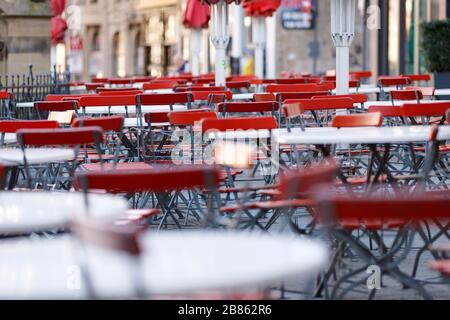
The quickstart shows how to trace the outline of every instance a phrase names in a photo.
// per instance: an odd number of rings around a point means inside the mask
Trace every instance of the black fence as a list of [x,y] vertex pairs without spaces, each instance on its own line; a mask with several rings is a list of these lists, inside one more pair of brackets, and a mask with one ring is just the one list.
[[66,94],[70,93],[70,84],[71,76],[69,71],[62,72],[58,72],[55,66],[52,72],[45,74],[33,74],[33,65],[30,65],[27,74],[5,75],[0,75],[0,91],[6,91],[10,93],[10,99],[6,100],[0,100],[0,117],[4,119],[13,118],[17,117],[15,107],[16,103],[41,101],[45,99],[48,94]]

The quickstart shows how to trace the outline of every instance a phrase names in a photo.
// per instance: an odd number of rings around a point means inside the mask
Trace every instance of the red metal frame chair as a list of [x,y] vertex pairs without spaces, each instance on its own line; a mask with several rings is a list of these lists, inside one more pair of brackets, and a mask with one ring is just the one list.
[[[75,178],[74,187],[86,191],[86,200],[90,199],[87,194],[87,190],[105,190],[111,193],[121,193],[132,195],[147,193],[146,201],[140,201],[140,206],[146,206],[150,198],[148,193],[153,193],[158,203],[153,205],[153,209],[160,210],[162,217],[159,223],[159,230],[166,224],[167,217],[171,217],[177,227],[182,228],[177,218],[174,214],[174,206],[177,202],[177,212],[181,213],[181,202],[186,204],[187,212],[192,214],[205,226],[215,225],[216,215],[214,210],[213,201],[217,201],[217,199],[211,198],[205,202],[208,209],[204,210],[200,203],[200,193],[195,191],[204,189],[208,190],[211,197],[215,196],[215,191],[220,182],[220,175],[218,169],[208,166],[157,166],[149,169],[133,170],[113,170],[89,172],[77,172]],[[191,191],[189,199],[184,195],[182,191]],[[200,212],[204,212],[203,216],[198,215]],[[155,212],[156,215],[159,211]]]
[[59,128],[59,124],[57,121],[41,120],[0,120],[0,135],[1,133],[0,147],[4,146],[5,133],[15,133],[21,129],[54,129]]
[[268,102],[277,101],[276,97],[274,94],[270,93],[255,93],[253,97],[253,101],[256,102]]
[[353,71],[355,72],[350,72],[350,78],[354,80],[358,80],[361,81],[365,79],[373,77],[372,76],[372,72],[370,71]]
[[440,124],[444,124],[446,119],[446,114],[450,107],[450,102],[431,102],[433,103],[421,104],[404,104],[401,108],[404,117],[408,118],[411,124],[419,124],[416,120],[417,117],[421,117],[422,124],[429,124],[434,116],[435,117],[441,118],[434,122],[436,122]]
[[[26,155],[26,148],[31,147],[58,146],[69,146],[74,148],[74,158],[70,160],[71,164],[68,164],[68,179],[66,188],[70,188],[73,175],[79,163],[78,158],[80,146],[87,145],[94,145],[94,147],[97,152],[100,162],[103,163],[101,145],[104,141],[103,130],[99,127],[90,127],[86,128],[52,129],[21,129],[16,132],[18,143],[23,151],[24,167],[29,188],[32,188],[33,180]],[[62,171],[59,165],[54,178],[54,185],[60,183],[64,186],[64,182],[57,181]],[[87,154],[85,152],[84,161],[86,162],[88,158]],[[45,188],[47,184],[45,180],[43,187]]]
[[272,85],[267,85],[266,92],[271,93],[278,93],[299,92],[309,92],[328,91],[328,89],[323,90],[324,86],[319,85],[315,84],[270,84]]
[[164,89],[172,89],[176,86],[180,84],[179,83],[178,81],[170,80],[165,81],[159,80],[157,81],[155,80],[148,83],[144,83],[143,85],[143,89],[146,91],[150,91]]
[[[337,240],[341,253],[346,247],[351,248],[363,263],[361,267],[346,274],[338,280],[334,287],[331,298],[342,298],[351,290],[367,281],[365,276],[363,280],[359,280],[342,289],[344,284],[357,275],[366,272],[368,266],[375,264],[379,267],[382,275],[387,275],[397,280],[407,287],[416,289],[426,300],[432,298],[418,281],[401,271],[399,265],[407,256],[410,252],[415,232],[419,234],[424,241],[428,243],[427,237],[419,225],[422,220],[448,220],[450,216],[450,194],[448,190],[439,192],[396,195],[395,197],[383,195],[345,195],[339,194],[327,188],[320,188],[315,191],[317,207],[318,221],[322,224],[329,235]],[[376,251],[370,250],[362,240],[360,236],[354,235],[353,231],[361,229],[370,234],[377,243],[380,249]],[[398,230],[393,243],[389,246],[385,244],[381,232],[384,229]],[[332,265],[324,277],[324,284],[328,281],[331,275],[335,270],[340,253],[336,250]],[[373,298],[377,290],[373,289],[369,294],[369,298]]]
[[245,113],[249,113],[253,114],[255,113],[259,113],[263,115],[268,112],[270,112],[272,116],[276,116],[276,112],[279,111],[279,103],[274,101],[270,102],[230,102],[232,103],[227,102],[218,104],[217,108],[217,112],[221,113],[224,118],[227,114],[231,114],[238,113],[238,114]]
[[337,128],[361,127],[381,127],[383,119],[381,113],[372,112],[372,113],[361,114],[343,115],[335,115],[332,121],[331,126]]
[[42,113],[55,112],[74,111],[75,116],[78,116],[78,103],[75,101],[44,101],[42,102],[35,102],[34,104],[34,108],[36,111],[38,115],[39,119],[42,119]]
[[[192,93],[171,93],[169,94],[146,94],[136,95],[136,105],[138,113],[138,119],[142,119],[142,106],[168,105],[169,105],[171,112],[173,109],[173,105],[178,104],[182,104],[187,106],[187,109],[191,109],[194,101],[194,97]],[[142,126],[142,122],[140,125]]]
[[391,98],[393,106],[395,101],[411,101],[411,100],[415,101],[419,104],[424,97],[420,90],[394,90],[390,92],[390,93]]
[[104,88],[105,86],[105,84],[103,83],[85,83],[85,85],[86,91],[91,92],[98,92],[96,91],[100,88]]

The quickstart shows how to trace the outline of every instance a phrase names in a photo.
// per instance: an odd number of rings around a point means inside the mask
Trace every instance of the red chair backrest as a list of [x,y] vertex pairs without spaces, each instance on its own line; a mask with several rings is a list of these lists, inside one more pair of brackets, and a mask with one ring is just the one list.
[[286,100],[297,99],[310,99],[314,97],[315,96],[328,96],[330,93],[327,91],[320,91],[316,92],[291,92],[279,93],[275,96],[277,101],[285,102]]
[[21,129],[54,129],[59,128],[59,124],[57,121],[39,120],[4,120],[0,122],[0,133],[15,133]]
[[368,111],[370,113],[379,113],[384,117],[403,117],[403,113],[401,108],[397,106],[387,105],[383,105],[381,106],[369,106]]
[[169,112],[169,121],[171,125],[178,126],[194,126],[196,122],[200,122],[203,119],[217,119],[217,114],[212,111],[200,111],[202,112],[194,111],[179,111],[175,112]]
[[152,113],[148,113],[144,114],[144,118],[146,123],[148,124],[163,123],[168,123],[169,121],[169,113],[167,112],[150,112]]
[[21,129],[16,132],[18,141],[23,146],[27,145],[32,146],[62,145],[77,145],[97,143],[101,143],[104,141],[103,130],[99,127],[87,127],[85,128],[53,129]]
[[421,117],[419,116],[431,117],[435,116],[442,117],[446,116],[446,112],[450,109],[450,102],[431,102],[433,103],[421,104],[405,104],[401,107],[403,115],[407,117]]
[[300,108],[301,108],[302,112],[309,111],[327,110],[346,109],[354,109],[354,101],[350,98],[333,98],[335,99],[327,98],[318,98],[316,99],[310,99],[286,100],[284,104],[293,104],[298,103]]
[[302,169],[284,171],[280,176],[279,191],[278,199],[285,199],[301,197],[303,196],[315,186],[323,184],[331,184],[335,179],[338,172],[338,168],[332,160],[327,163],[323,162],[322,164],[316,166],[300,168]]
[[279,110],[279,106],[278,102],[235,102],[231,103],[222,103],[218,104],[218,112],[230,113],[253,112],[271,112]]
[[136,95],[136,105],[165,105],[184,104],[188,104],[193,102],[193,93],[169,93],[167,94],[144,94]]
[[168,81],[153,81],[149,83],[144,83],[143,85],[143,89],[146,90],[150,90],[167,89],[171,89],[179,84],[177,81],[174,81],[170,80]]
[[217,95],[218,94],[225,95],[227,99],[227,100],[231,100],[233,96],[232,92],[230,91],[225,90],[223,91],[196,91],[192,92],[192,94],[195,102],[196,101],[200,101],[200,100],[204,101],[208,101],[211,94]]
[[95,91],[100,88],[104,88],[105,84],[103,83],[86,83],[85,86],[87,91]]
[[246,89],[250,88],[250,82],[248,81],[227,81],[226,83],[226,87],[229,89],[241,89],[246,88]]
[[93,126],[102,128],[103,131],[110,131],[121,132],[123,127],[124,117],[120,116],[111,116],[107,117],[87,118],[79,118],[74,121],[72,125],[74,128],[83,127],[91,127]]
[[78,103],[80,107],[86,107],[107,106],[135,106],[136,95],[130,95],[127,96],[123,95],[118,95],[116,96],[99,96],[81,97]]
[[312,99],[324,99],[343,98],[348,98],[352,99],[354,103],[366,103],[368,100],[366,95],[364,94],[346,94],[344,95],[327,95],[313,96]]
[[187,91],[193,92],[208,91],[212,92],[217,91],[226,91],[226,88],[223,86],[211,86],[207,87],[203,86],[188,86],[187,89]]
[[124,252],[133,256],[139,256],[141,253],[141,248],[139,240],[142,229],[132,226],[117,225],[110,223],[110,221],[92,218],[86,218],[77,217],[72,220],[70,226],[71,232],[81,241],[87,244],[112,250]]
[[284,85],[276,84],[274,85],[272,84],[267,86],[266,91],[269,93],[276,93],[297,92],[311,92],[324,91],[322,86],[315,84],[288,84]]
[[413,196],[409,195],[400,195],[395,197],[378,195],[366,195],[358,197],[339,194],[332,192],[325,188],[319,188],[315,190],[315,197],[318,204],[318,212],[320,216],[329,218],[331,213],[333,218],[338,220],[347,219],[354,219],[358,220],[363,219],[377,219],[389,221],[396,220],[417,220],[440,219],[446,219],[450,218],[450,192],[449,190],[416,194]]
[[359,127],[381,127],[383,119],[381,113],[376,113],[372,112],[372,113],[361,114],[343,115],[337,115],[333,117],[332,123],[332,127],[338,128]]
[[412,74],[408,75],[402,75],[402,77],[408,78],[412,81],[410,82],[418,82],[422,81],[426,82],[431,81],[431,76],[428,74]]
[[209,94],[208,98],[208,102],[211,104],[215,104],[222,103],[227,101],[227,95],[225,94]]
[[213,77],[205,77],[203,78],[195,78],[191,81],[195,84],[208,84],[214,82],[215,82],[215,78]]
[[274,94],[270,93],[255,93],[253,97],[254,102],[268,102],[277,101],[276,97]]
[[372,72],[370,71],[358,71],[356,72],[350,72],[350,75],[351,79],[358,80],[365,79],[363,78],[368,78],[372,77]]
[[77,102],[73,101],[46,101],[44,102],[36,102],[34,103],[34,107],[38,112],[55,111],[59,112],[66,111],[71,111],[69,110],[75,111],[79,108]]
[[269,130],[278,128],[278,124],[275,117],[246,117],[244,118],[216,119],[206,119],[202,120],[202,132],[213,131],[242,130],[262,130],[266,129]]
[[133,80],[134,83],[141,83],[150,82],[156,78],[149,76],[145,77],[145,76],[143,77],[134,77]]
[[79,94],[75,95],[69,94],[50,94],[49,96],[48,94],[45,101],[61,101],[66,100],[64,101],[74,100],[78,100],[82,97],[93,97],[98,95],[96,94]]
[[382,87],[395,86],[400,86],[407,85],[411,84],[411,80],[409,78],[403,77],[399,77],[381,76],[383,77],[379,77],[378,80],[379,85],[384,86]]
[[423,99],[423,95],[421,91],[417,90],[394,90],[390,92],[392,101],[393,100],[405,100],[403,101],[411,100],[415,100],[415,101]]
[[205,188],[217,186],[219,182],[219,172],[216,168],[208,166],[199,166],[193,165],[191,166],[181,166],[157,167],[149,169],[131,170],[109,170],[86,172],[78,172],[75,176],[74,186],[78,189],[99,190],[106,190],[113,193],[120,193],[125,192],[130,193],[134,193],[146,191],[159,192],[163,192],[175,190],[183,190],[197,188]]

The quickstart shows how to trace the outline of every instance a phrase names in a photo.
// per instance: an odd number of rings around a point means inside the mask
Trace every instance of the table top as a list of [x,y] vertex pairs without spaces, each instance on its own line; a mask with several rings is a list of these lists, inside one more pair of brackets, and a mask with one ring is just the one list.
[[[128,128],[140,126],[138,124],[138,118],[125,118],[124,123],[124,128]],[[168,122],[165,122],[161,123],[156,123],[152,124],[152,127],[163,127],[170,126],[170,123]],[[148,126],[148,124],[146,123],[144,118],[140,118],[143,120],[141,120],[144,127],[147,128]]]
[[[397,143],[424,142],[428,140],[430,135],[430,126],[398,126],[400,127],[362,128],[316,128],[316,130],[302,132],[298,131],[289,133],[281,133],[274,136],[275,141],[280,144],[341,144],[363,144],[386,143]],[[437,139],[441,141],[450,140],[450,126],[440,126],[439,133]]]
[[65,229],[68,225],[71,217],[86,214],[105,217],[122,215],[128,208],[128,204],[124,199],[110,195],[104,194],[89,194],[89,207],[86,211],[84,194],[71,192],[0,192],[0,235],[24,235],[33,232],[38,232],[49,231],[57,229]]
[[[328,255],[325,244],[315,241],[278,235],[274,236],[255,234],[227,232],[205,232],[195,231],[155,233],[151,231],[143,234],[140,240],[143,248],[143,255],[141,260],[142,282],[148,293],[163,294],[187,293],[200,290],[216,290],[253,288],[269,285],[293,278],[303,277],[312,278],[326,266]],[[86,298],[85,284],[80,280],[79,267],[79,245],[69,235],[53,239],[34,242],[28,241],[4,241],[0,243],[0,271],[0,298],[13,299],[36,299],[40,298],[81,299]],[[98,248],[88,247],[87,256],[90,269],[97,295],[103,298],[133,297],[130,274],[131,266],[130,257]]]
[[[70,160],[74,158],[74,149],[54,148],[41,148],[31,149],[31,148],[25,150],[27,160],[30,165],[41,164],[53,162],[66,161]],[[0,150],[0,162],[4,162],[10,164],[23,165],[24,163],[23,154],[22,150],[18,148],[14,149],[4,148]]]

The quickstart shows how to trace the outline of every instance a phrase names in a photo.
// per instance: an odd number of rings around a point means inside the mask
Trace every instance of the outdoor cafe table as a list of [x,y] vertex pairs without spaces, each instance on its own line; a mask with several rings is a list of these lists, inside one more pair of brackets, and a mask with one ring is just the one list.
[[[142,234],[140,240],[143,253],[140,260],[141,268],[132,268],[129,256],[114,255],[105,249],[84,246],[87,250],[86,260],[97,296],[101,298],[133,298],[132,280],[139,276],[129,272],[142,272],[141,282],[148,294],[179,294],[210,290],[253,289],[280,283],[285,280],[303,278],[311,281],[327,264],[328,252],[324,244],[314,240],[302,239],[279,235],[275,236],[232,232],[167,232],[157,233],[150,231]],[[80,247],[70,235],[65,235],[52,239],[33,242],[28,240],[0,242],[0,299],[87,299],[86,286],[80,275]]]
[[39,192],[0,192],[0,237],[5,236],[10,236],[25,235],[36,232],[43,232],[55,230],[62,230],[67,229],[70,219],[74,216],[87,214],[100,217],[112,217],[124,214],[128,207],[127,203],[124,199],[105,194],[89,194],[89,211],[86,210],[84,194],[72,192]]

